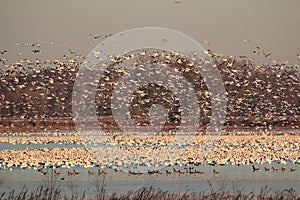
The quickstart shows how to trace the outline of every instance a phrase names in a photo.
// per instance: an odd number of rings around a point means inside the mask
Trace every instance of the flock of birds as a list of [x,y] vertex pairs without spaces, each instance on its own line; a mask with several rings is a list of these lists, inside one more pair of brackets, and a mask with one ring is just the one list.
[[[263,171],[274,171],[272,172],[286,171],[287,169],[286,167],[276,168],[273,167],[269,168],[265,167],[264,166]],[[253,164],[252,166],[253,172],[257,172],[262,171],[261,168],[255,167]],[[290,168],[289,171],[292,172],[296,172],[297,169],[295,168]]]
[[[57,176],[63,175],[62,172],[63,171],[58,171],[56,168],[55,170],[52,166],[51,170],[52,169],[50,173],[48,172],[50,171],[45,171],[45,169],[43,168],[39,168],[38,171],[39,172],[41,176],[45,176],[51,174],[51,173],[55,176]],[[100,176],[101,175],[103,176],[107,174],[108,173],[103,170],[98,169],[97,172],[91,171],[93,170],[88,170],[88,176],[96,175]],[[80,172],[75,170],[75,169],[71,170],[68,170],[67,173],[68,176],[75,176],[80,174]],[[60,180],[65,180],[65,178],[66,177],[62,176],[60,178]]]
[[[300,99],[299,84],[299,65],[289,65],[288,62],[280,63],[276,61],[271,65],[258,65],[250,58],[244,56],[236,57],[213,53],[209,50],[204,52],[212,58],[219,70],[223,79],[227,97],[227,125],[239,127],[247,127],[271,129],[275,126],[297,129],[299,125],[293,117],[299,116],[300,110],[299,103]],[[84,58],[74,50],[68,49],[69,54],[64,55],[63,60],[41,60],[37,58],[33,60],[24,58],[9,64],[6,58],[1,58],[2,65],[1,69],[0,94],[1,114],[3,118],[19,118],[25,121],[21,126],[37,126],[35,121],[52,117],[59,117],[64,118],[72,116],[72,102],[71,97],[74,82],[81,63]],[[127,61],[135,65],[145,63],[155,63],[169,65],[179,72],[192,83],[198,99],[198,103],[201,108],[201,116],[200,125],[205,126],[209,120],[211,106],[209,100],[211,96],[203,79],[197,71],[191,58],[182,58],[175,52],[144,51],[135,54],[123,55],[109,55],[105,77],[101,77],[98,85],[96,99],[97,112],[101,116],[112,116],[110,103],[113,87],[117,85],[117,81],[127,72],[125,67],[121,69],[115,66]],[[162,105],[168,110],[169,124],[174,125],[178,124],[180,113],[180,107],[177,100],[165,86],[152,85],[139,89],[133,96],[132,115],[137,117],[138,123],[147,123],[147,113],[151,104],[155,102]],[[34,54],[42,52],[40,48],[44,43],[42,42],[18,44],[19,45],[32,48]],[[269,58],[271,54],[258,47],[253,52]],[[112,34],[102,35],[90,35],[95,39],[104,39],[113,35]],[[95,57],[99,57],[100,52],[92,52]],[[9,52],[1,50],[1,56]],[[114,122],[109,122],[108,125],[114,124]],[[202,42],[209,44],[208,40]],[[176,80],[176,77],[169,77]],[[15,127],[10,127],[12,131]]]
[[[141,171],[136,171],[128,170],[127,174],[130,176],[131,175],[138,175],[138,176],[147,174],[150,175],[184,175],[182,174],[189,175],[203,174],[206,172],[201,171],[197,171],[197,169],[193,167],[186,167],[182,170],[173,168],[172,170],[167,170],[167,169],[163,172],[164,171],[155,170],[151,170],[149,169],[147,173],[139,172]],[[59,170],[54,169],[49,172],[50,171],[44,171],[44,167],[37,170],[39,172],[41,176],[49,175],[52,172],[54,176],[58,176],[62,175],[63,176],[59,179],[61,180],[65,180],[65,178],[63,175],[62,171],[57,171]],[[96,171],[92,170],[88,169],[90,170],[87,170],[87,175],[90,176],[104,176],[108,174],[108,172],[103,170],[104,169],[97,169]],[[80,174],[80,172],[74,169],[72,170],[68,170],[66,173],[67,176],[75,176]],[[212,173],[213,174],[218,174],[221,172],[219,172],[214,169],[213,168]],[[112,171],[117,172],[121,172],[126,173],[122,170],[115,169]]]
[[[95,170],[89,169],[87,171],[76,171],[74,168],[70,170],[56,170],[60,168],[60,166],[55,167],[51,166],[49,171],[42,167],[37,170],[40,174],[42,176],[49,175],[60,176],[60,180],[65,180],[65,176],[76,176],[84,172],[89,176],[105,176],[113,172],[127,173],[129,175],[127,176],[134,175],[138,175],[136,176],[145,175],[154,175],[159,176],[164,175],[168,176],[169,175],[197,175],[208,174],[217,175],[221,173],[219,170],[218,172],[214,167],[211,172],[197,170],[197,168],[189,166],[190,167],[184,167],[180,169],[173,168],[169,169],[161,170],[153,170],[149,169],[146,173],[139,171],[130,170],[130,169],[125,172],[124,170],[120,170],[116,168],[112,169],[110,172],[104,170],[100,168]],[[263,169],[256,167],[252,164],[252,171],[255,172],[265,171],[266,172],[270,171],[277,172],[283,172],[287,171],[291,172],[295,172],[298,170],[295,168],[291,168],[287,169],[286,167],[276,168],[272,167],[270,168],[264,167]],[[211,166],[216,166],[213,164],[211,164]],[[224,165],[219,165],[222,166]]]
[[[192,141],[188,142],[184,142],[185,153],[178,151],[178,147],[171,148],[165,145],[172,136],[161,136],[142,138],[131,136],[122,136],[121,132],[119,136],[113,137],[96,139],[95,137],[85,136],[59,136],[53,137],[52,133],[43,133],[44,137],[39,136],[29,137],[24,136],[11,138],[7,137],[1,138],[1,144],[8,141],[17,145],[21,144],[27,144],[27,147],[20,149],[0,149],[0,169],[7,170],[12,170],[16,168],[23,169],[33,169],[38,170],[42,165],[44,169],[56,167],[69,169],[79,165],[82,168],[92,169],[98,167],[102,169],[109,168],[116,171],[146,172],[145,169],[151,169],[155,170],[162,169],[169,166],[183,166],[187,167],[192,166],[223,166],[227,165],[238,166],[250,166],[254,164],[263,165],[269,163],[268,167],[275,161],[283,167],[300,165],[299,136],[289,136],[285,135],[281,136],[259,136],[255,133],[248,133],[244,136],[243,135],[233,136],[216,136],[215,140],[211,142],[211,147],[205,152],[200,151],[200,147],[204,144],[203,136],[197,137]],[[63,141],[70,143],[64,143],[63,147],[48,147],[47,144],[59,144]],[[33,147],[34,144],[40,144],[41,142],[45,144],[44,147]],[[258,170],[257,167],[252,167]],[[70,132],[69,135],[74,133]]]
[[[0,51],[1,55],[0,93],[1,117],[0,132],[18,132],[38,130],[74,128],[72,116],[72,92],[79,68],[84,58],[74,50],[68,48],[68,54],[64,55],[62,59],[48,60],[23,58],[10,64],[3,56],[10,52],[4,50]],[[268,65],[257,64],[253,59],[242,56],[236,57],[213,53],[207,49],[204,53],[216,64],[223,80],[227,98],[227,112],[226,125],[231,128],[243,128],[272,130],[278,128],[299,129],[300,99],[299,65],[291,65],[287,62],[281,63],[275,61]],[[211,95],[201,74],[196,68],[197,63],[194,54],[190,52],[184,57],[177,52],[169,52],[153,50],[142,50],[142,51],[121,55],[108,55],[108,61],[105,65],[104,75],[99,78],[95,99],[95,105],[98,116],[104,116],[103,120],[99,119],[100,126],[108,129],[118,126],[112,117],[112,110],[111,99],[113,90],[122,76],[130,71],[125,65],[129,63],[135,66],[154,64],[160,64],[164,66],[169,66],[188,80],[192,85],[197,98],[201,115],[199,122],[201,127],[205,127],[209,122],[211,111]],[[162,84],[151,84],[137,89],[132,95],[131,102],[130,115],[140,127],[150,123],[149,113],[152,104],[161,104],[166,110],[168,115],[165,126],[171,129],[176,129],[180,125],[181,117],[181,109],[177,97],[167,88]],[[40,48],[44,43],[31,43],[17,44],[31,49],[34,56],[44,52]],[[258,54],[270,59],[271,55],[258,46],[253,53]],[[227,160],[229,155],[225,155],[231,147],[225,145],[220,154]],[[113,34],[101,35],[90,34],[93,39],[105,39]],[[176,171],[170,172],[180,174],[185,173],[190,175],[199,171]],[[148,75],[147,71],[135,74],[141,78]],[[101,52],[93,51],[92,55],[98,59]],[[179,80],[178,76],[170,76],[174,80]],[[168,42],[167,38],[162,38],[162,42]],[[286,152],[282,152],[285,160]],[[232,160],[236,159],[235,155],[232,155]],[[86,90],[86,95],[92,91]],[[252,160],[245,160],[246,164]],[[290,156],[296,157],[297,153]],[[202,42],[208,44],[208,40]],[[122,95],[116,96],[122,99]],[[214,175],[219,172],[213,171]],[[179,83],[179,88],[183,85]]]
[[[56,167],[50,167],[50,170],[46,170],[42,167],[38,169],[38,173],[39,172],[41,176],[50,175],[48,174],[60,177],[60,180],[65,180],[65,176],[76,176],[80,174],[81,173],[85,172],[87,176],[105,176],[109,174],[110,173],[115,172],[126,173],[129,175],[127,176],[135,175],[139,176],[144,175],[154,175],[159,176],[164,175],[168,176],[169,175],[200,175],[205,174],[218,175],[222,173],[214,168],[210,171],[212,172],[196,170],[198,169],[197,168],[189,166],[190,167],[184,167],[180,169],[173,168],[169,169],[161,170],[153,170],[147,169],[149,170],[145,173],[140,171],[128,170],[125,172],[124,170],[120,170],[115,168],[109,172],[104,170],[100,168],[95,170],[89,169],[86,171],[88,172],[84,171],[81,172],[74,169],[69,170],[65,171],[61,170],[56,170],[60,167],[58,166],[55,170],[54,168]],[[256,166],[252,165],[252,171],[255,172],[265,171],[266,172],[270,171],[277,172],[283,172],[287,171],[292,172],[292,173],[297,171],[297,169],[295,168],[291,168],[287,169],[286,167],[276,168],[272,167],[270,168],[264,167],[263,169],[255,167]],[[214,166],[214,163],[210,165]],[[224,165],[219,165],[222,166]]]

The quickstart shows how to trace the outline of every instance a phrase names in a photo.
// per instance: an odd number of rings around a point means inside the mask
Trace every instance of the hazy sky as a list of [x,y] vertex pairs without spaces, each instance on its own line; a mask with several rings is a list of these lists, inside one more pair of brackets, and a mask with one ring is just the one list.
[[[297,53],[300,54],[300,0],[251,0],[247,1],[237,0],[209,0],[205,1],[195,0],[183,0],[177,5],[174,0],[84,0],[21,0],[0,0],[0,50],[6,49],[10,52],[6,56],[17,59],[17,52],[25,50],[16,47],[16,42],[29,42],[44,41],[46,46],[43,53],[45,57],[58,56],[70,48],[85,55],[101,41],[93,39],[89,34],[100,34],[117,33],[132,28],[148,26],[154,26],[170,28],[182,32],[199,41],[206,40],[210,41],[210,45],[203,44],[203,46],[216,52],[228,55],[247,55],[252,56],[253,49],[257,46],[263,47],[266,52],[271,52],[274,59],[289,60],[293,64],[300,64],[296,57]],[[54,41],[56,46],[50,48],[49,41]],[[32,57],[36,56],[29,51],[25,56]],[[79,42],[83,45],[72,45],[72,42]],[[249,43],[242,42],[243,39],[249,39]],[[66,42],[66,46],[62,46],[62,42]],[[88,44],[91,40],[94,44]]]

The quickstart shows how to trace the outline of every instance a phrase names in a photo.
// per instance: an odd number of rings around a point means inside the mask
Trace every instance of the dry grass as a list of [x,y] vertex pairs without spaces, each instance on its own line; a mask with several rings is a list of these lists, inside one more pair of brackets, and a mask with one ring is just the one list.
[[172,193],[168,191],[165,191],[159,188],[149,187],[143,187],[135,191],[129,191],[124,194],[107,194],[105,187],[105,178],[102,179],[97,179],[95,182],[95,192],[93,197],[86,197],[84,191],[82,195],[72,193],[68,196],[64,194],[63,190],[62,192],[59,187],[53,187],[39,186],[35,191],[30,191],[25,187],[17,194],[14,189],[8,193],[0,192],[0,200],[58,200],[62,199],[67,200],[83,200],[87,199],[108,200],[197,200],[224,200],[222,199],[231,200],[296,200],[300,200],[300,195],[296,193],[294,189],[290,189],[279,191],[274,192],[266,186],[261,188],[261,190],[257,195],[253,192],[246,193],[243,189],[238,188],[238,186],[234,186],[232,190],[227,190],[224,186],[217,189],[214,189],[210,182],[208,182],[210,189],[198,192],[192,192],[187,189],[184,193],[178,192]]

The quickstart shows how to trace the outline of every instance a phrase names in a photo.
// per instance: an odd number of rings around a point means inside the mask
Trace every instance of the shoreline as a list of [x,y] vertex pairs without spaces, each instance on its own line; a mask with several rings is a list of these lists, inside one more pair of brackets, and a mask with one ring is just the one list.
[[[257,130],[257,132],[264,132],[268,131],[277,132],[288,130],[299,130],[300,124],[300,116],[278,116],[278,117],[266,120],[265,117],[248,117],[244,119],[240,117],[227,117],[224,126],[224,130],[228,132],[237,130],[242,131]],[[53,131],[75,131],[76,129],[75,123],[74,119],[70,117],[66,118],[47,118],[41,119],[29,120],[18,118],[0,118],[0,134],[11,133],[30,132]],[[120,131],[120,129],[115,123],[113,116],[102,116],[97,118],[97,123],[91,118],[84,120],[85,129],[89,130],[102,129],[113,131]],[[163,131],[172,130],[176,130],[178,127],[178,125],[166,124],[163,129]],[[256,122],[263,121],[268,125],[254,124],[255,120]],[[200,131],[205,130],[208,126],[198,126]],[[285,122],[287,124],[284,126],[276,126],[276,123],[281,124],[281,122]],[[95,127],[90,125],[91,124],[98,123],[99,126]],[[239,125],[244,123],[244,126]],[[246,125],[252,123],[252,125]]]

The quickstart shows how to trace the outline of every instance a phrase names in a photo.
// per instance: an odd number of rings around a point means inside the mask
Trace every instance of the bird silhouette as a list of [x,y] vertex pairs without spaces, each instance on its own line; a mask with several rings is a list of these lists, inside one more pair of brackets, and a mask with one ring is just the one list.
[[101,38],[105,39],[113,35],[111,32],[110,34],[104,35],[98,35],[90,34],[90,37],[91,35],[94,39],[98,39]]
[[252,164],[253,171],[260,171],[260,168],[257,168],[253,165]]
[[102,37],[103,36],[99,35],[90,34],[90,37],[91,35],[94,39],[98,39]]
[[40,53],[42,51],[39,49],[33,49],[32,52],[35,53]]
[[70,50],[72,49],[68,49],[68,50],[70,53],[71,54],[75,54],[77,52]]
[[8,51],[6,50],[2,50],[4,51],[0,51],[0,55],[1,53],[2,55],[6,53]]

